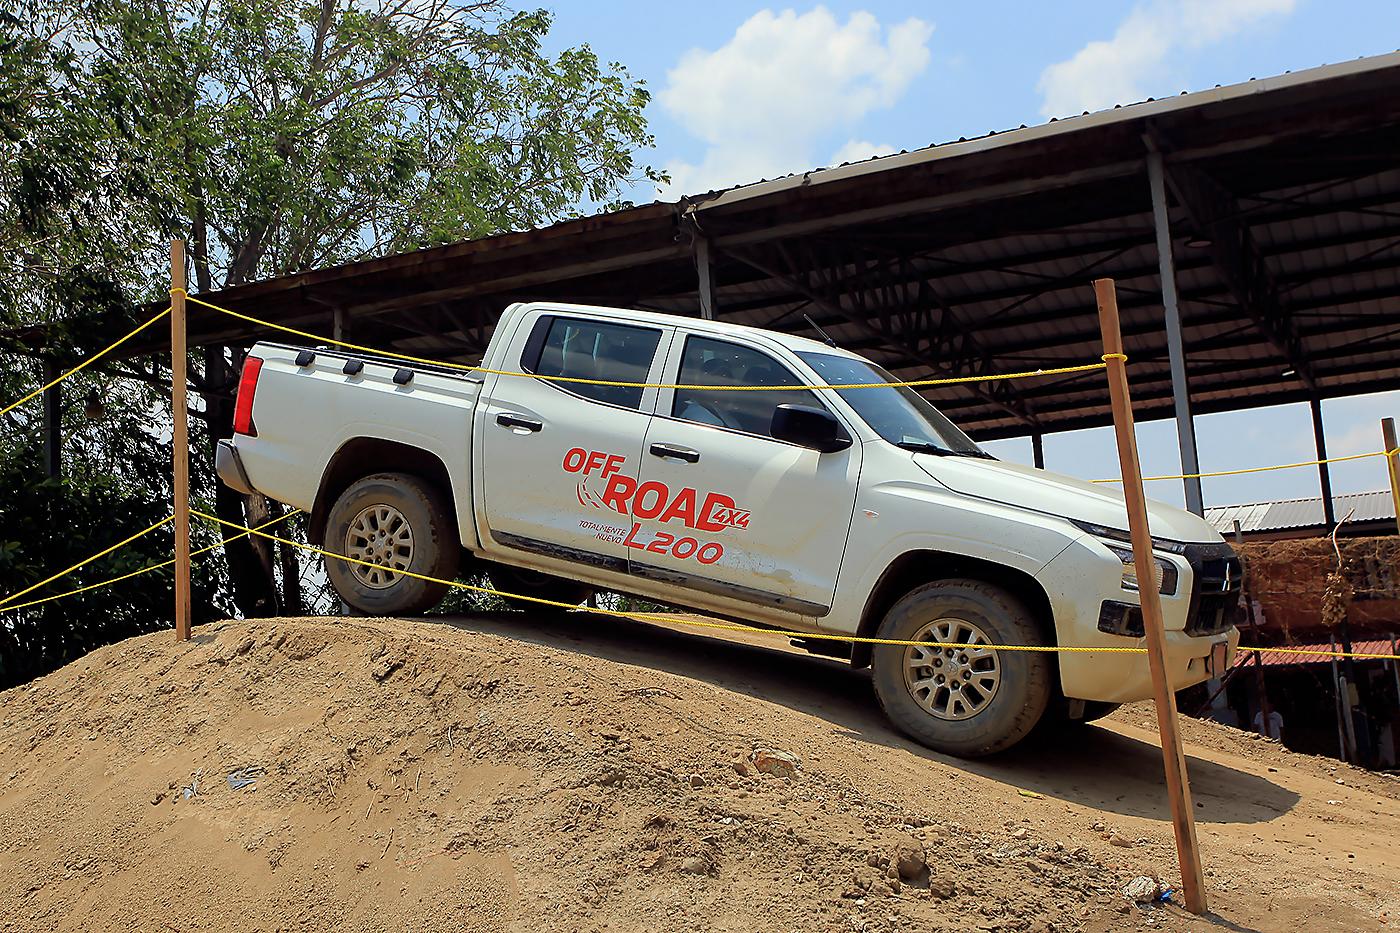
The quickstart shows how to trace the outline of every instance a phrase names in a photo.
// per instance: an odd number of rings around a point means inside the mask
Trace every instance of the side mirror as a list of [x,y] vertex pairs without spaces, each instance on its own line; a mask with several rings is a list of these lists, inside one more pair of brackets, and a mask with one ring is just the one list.
[[795,404],[781,404],[775,410],[771,422],[770,433],[773,438],[825,453],[840,451],[851,446],[852,440],[846,433],[837,419],[825,409]]

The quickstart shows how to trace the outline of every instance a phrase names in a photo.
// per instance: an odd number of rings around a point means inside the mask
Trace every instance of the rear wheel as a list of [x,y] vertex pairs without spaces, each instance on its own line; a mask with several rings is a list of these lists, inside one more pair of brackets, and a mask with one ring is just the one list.
[[[486,566],[486,573],[493,588],[503,593],[516,594],[573,606],[577,606],[594,594],[595,588],[585,583],[500,563],[491,563]],[[538,609],[547,605],[525,599],[513,599],[508,596],[502,596],[506,603],[517,609]]]
[[327,576],[339,595],[351,607],[370,616],[419,614],[436,605],[449,589],[447,584],[420,579],[410,573],[447,581],[457,576],[459,549],[446,498],[436,487],[417,477],[399,473],[383,473],[362,477],[343,492],[328,513],[325,541],[328,549],[352,559],[342,561],[329,556],[325,561]]
[[1019,600],[1000,588],[980,581],[955,579],[924,584],[904,596],[888,611],[877,632],[879,638],[937,644],[923,645],[875,645],[872,654],[872,674],[877,696],[894,726],[929,748],[964,757],[976,757],[1006,750],[1029,734],[1046,710],[1053,688],[1052,655],[1043,652],[992,651],[990,645],[1044,645],[1045,639],[1031,612]]

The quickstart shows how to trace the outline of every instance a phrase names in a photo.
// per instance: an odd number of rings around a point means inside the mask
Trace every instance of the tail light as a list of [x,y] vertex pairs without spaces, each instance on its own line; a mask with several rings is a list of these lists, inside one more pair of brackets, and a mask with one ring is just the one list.
[[257,383],[263,361],[260,357],[247,356],[242,368],[236,400],[233,422],[233,433],[256,437],[257,432],[252,420],[252,412]]

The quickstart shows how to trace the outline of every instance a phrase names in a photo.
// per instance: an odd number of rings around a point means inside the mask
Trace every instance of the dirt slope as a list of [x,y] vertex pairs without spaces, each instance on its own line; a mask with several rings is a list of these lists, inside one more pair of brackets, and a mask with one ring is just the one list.
[[[967,765],[908,744],[884,725],[864,676],[820,659],[651,626],[582,616],[504,614],[451,621],[291,620],[206,626],[188,647],[161,633],[107,648],[35,684],[0,694],[0,930],[410,930],[535,931],[1040,930],[1382,930],[1400,909],[1400,789],[1394,779],[1283,752],[1276,745],[1206,724],[1188,723],[1192,774],[1217,926],[1170,907],[1134,908],[1117,890],[1139,873],[1176,874],[1149,708],[1129,709],[1073,738]],[[773,749],[801,759],[794,779],[751,771],[754,749]],[[253,786],[234,789],[227,775],[252,767]],[[762,755],[761,763],[781,771],[782,756]]]

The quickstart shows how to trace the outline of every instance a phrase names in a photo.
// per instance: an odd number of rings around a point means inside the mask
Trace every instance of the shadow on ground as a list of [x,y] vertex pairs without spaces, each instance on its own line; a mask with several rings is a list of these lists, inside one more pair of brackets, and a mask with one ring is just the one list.
[[[853,670],[843,662],[625,619],[561,612],[501,612],[427,618],[428,622],[663,671],[712,684],[822,718],[856,740],[892,748],[1031,791],[1108,812],[1169,822],[1160,746],[1099,726],[1085,726],[1032,739],[993,758],[969,761],[930,751],[894,731],[883,717],[866,672]],[[1217,823],[1255,823],[1268,821],[1293,808],[1300,796],[1262,777],[1201,758],[1187,756],[1198,821]]]

